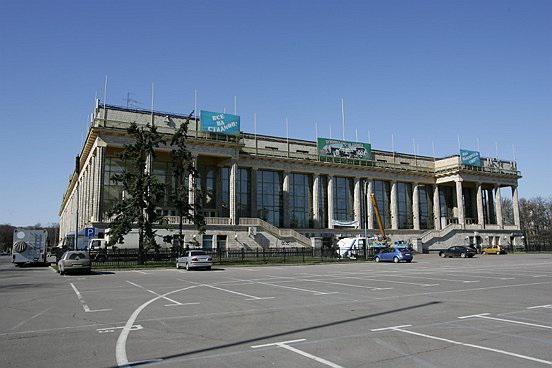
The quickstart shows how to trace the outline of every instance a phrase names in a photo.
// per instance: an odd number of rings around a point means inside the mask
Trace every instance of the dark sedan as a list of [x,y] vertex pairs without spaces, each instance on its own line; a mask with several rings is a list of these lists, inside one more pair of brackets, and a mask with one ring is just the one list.
[[464,246],[453,246],[445,250],[439,252],[439,256],[444,258],[448,257],[452,258],[453,257],[470,258],[472,257],[477,253],[475,249],[470,247]]

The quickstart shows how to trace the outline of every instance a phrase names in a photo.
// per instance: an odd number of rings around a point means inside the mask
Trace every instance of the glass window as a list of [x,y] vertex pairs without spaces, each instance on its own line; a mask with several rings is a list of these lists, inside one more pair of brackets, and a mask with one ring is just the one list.
[[354,221],[353,200],[353,179],[344,177],[334,177],[334,219],[340,221]]
[[211,251],[213,247],[213,235],[203,235],[202,240],[202,249],[205,251]]
[[413,227],[412,197],[412,186],[410,183],[406,183],[399,182],[397,185],[398,214],[399,225],[399,229],[412,229]]
[[238,217],[250,217],[251,209],[250,201],[251,185],[251,172],[249,168],[238,168],[237,193],[237,211]]
[[422,185],[418,187],[419,205],[419,209],[420,229],[428,229],[433,228],[434,224],[432,204],[431,196],[432,190],[427,186]]
[[319,194],[319,202],[320,226],[322,228],[328,228],[328,215],[327,211],[328,205],[328,198],[327,194],[328,182],[328,177],[322,174],[319,178],[319,188],[318,186]]
[[290,175],[290,192],[289,199],[290,221],[290,226],[293,228],[308,228],[312,227],[312,210],[311,199],[312,177],[306,174],[292,173]]
[[[390,195],[391,189],[390,182],[386,181],[376,180],[373,183],[373,192],[376,198],[376,203],[377,203],[383,225],[386,229],[391,227],[390,200]],[[375,210],[374,212],[374,223],[373,225],[376,229],[378,226]]]
[[221,212],[220,216],[225,217],[230,217],[230,168],[226,167],[220,168],[221,184],[221,196],[220,200],[221,206]]
[[267,170],[257,170],[257,185],[257,216],[275,226],[281,226],[283,218],[282,205],[282,175],[280,172]]
[[216,209],[217,185],[217,176],[218,168],[213,166],[203,166],[199,168],[200,181],[199,179],[201,194],[201,199],[204,209],[212,210]]

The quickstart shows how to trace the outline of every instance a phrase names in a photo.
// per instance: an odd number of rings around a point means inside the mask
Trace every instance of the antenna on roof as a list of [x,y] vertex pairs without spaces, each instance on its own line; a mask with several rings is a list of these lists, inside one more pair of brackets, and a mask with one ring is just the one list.
[[344,105],[344,100],[345,99],[341,98],[341,108],[342,126],[342,139],[345,140],[345,122]]
[[151,120],[152,128],[154,125],[154,84],[152,81],[151,88]]
[[127,109],[128,108],[135,108],[142,104],[137,100],[132,98],[133,93],[129,92],[127,92],[126,97],[123,98],[123,101],[125,101]]

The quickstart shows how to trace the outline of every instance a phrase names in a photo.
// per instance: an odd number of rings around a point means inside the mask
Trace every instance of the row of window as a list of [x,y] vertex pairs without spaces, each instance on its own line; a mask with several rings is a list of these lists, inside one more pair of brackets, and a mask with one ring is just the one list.
[[[237,213],[238,217],[258,217],[276,226],[284,226],[283,172],[268,170],[256,170],[254,180],[250,168],[238,168],[236,195]],[[201,194],[197,200],[201,202],[206,215],[228,217],[230,213],[230,168],[204,165],[199,170],[198,188]],[[291,173],[289,177],[289,196],[288,200],[289,226],[293,228],[314,228],[312,195],[313,185],[313,178],[311,174]],[[334,177],[333,204],[333,219],[342,222],[354,222],[354,179],[346,177]],[[118,158],[107,157],[105,167],[102,209],[107,209],[121,194],[121,186],[113,180],[113,176],[122,172],[121,163]],[[398,216],[399,228],[413,228],[412,201],[412,185],[408,183],[397,182]],[[155,162],[152,168],[154,174],[160,182],[164,183],[167,189],[165,197],[158,204],[163,215],[176,215],[176,210],[171,204],[170,194],[174,185],[169,162]],[[391,213],[390,209],[391,183],[387,181],[373,180],[373,189],[384,227],[391,228]],[[430,188],[419,186],[420,220],[420,228],[433,228],[432,192]],[[318,188],[320,227],[328,227],[328,176],[320,175]],[[366,222],[366,208],[371,204],[363,202],[361,206],[361,218]],[[361,181],[361,198],[365,198],[365,181]],[[444,189],[440,195],[447,197],[451,195]],[[445,206],[440,212],[445,215],[449,209]],[[448,201],[442,200],[440,204],[451,203],[452,198]],[[256,194],[252,196],[253,180]],[[374,216],[374,227],[378,225]]]

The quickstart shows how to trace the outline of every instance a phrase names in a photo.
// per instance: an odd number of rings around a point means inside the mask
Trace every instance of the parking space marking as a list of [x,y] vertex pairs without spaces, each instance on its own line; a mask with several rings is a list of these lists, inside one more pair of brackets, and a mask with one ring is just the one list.
[[[270,283],[266,282],[256,281],[253,283],[259,284],[277,287],[293,290],[307,292],[312,293],[315,295],[325,295],[336,294],[339,292],[324,292],[316,290],[311,290],[307,289],[288,286]],[[238,280],[241,281],[249,281],[247,280]]]
[[362,288],[370,290],[389,290],[394,289],[390,287],[384,288],[367,286],[363,285],[348,284],[344,283],[334,282],[322,280],[310,279],[298,279],[291,277],[278,276],[274,276],[266,275],[272,278],[285,279],[287,279],[291,281],[314,282],[329,284],[334,285],[344,286],[351,287]]
[[143,271],[137,270],[133,270],[133,272],[134,272],[146,275],[150,275],[151,274]]
[[201,286],[205,286],[211,288],[219,290],[238,295],[247,297],[248,298],[244,300],[258,300],[273,299],[276,297],[259,297],[246,294],[218,287],[211,285],[205,284],[201,284]]
[[403,327],[411,327],[407,325],[405,326],[397,326],[378,329],[373,329],[374,332],[379,331],[395,331],[426,338],[446,342],[451,344],[474,348],[481,350],[489,351],[514,357],[544,364],[548,365],[552,365],[552,361],[549,361],[533,357],[515,353],[509,352],[504,350],[491,348],[479,345],[471,344],[448,339],[430,335],[403,329]]
[[131,315],[127,321],[120,334],[117,340],[116,345],[116,359],[118,367],[129,367],[129,363],[126,351],[126,344],[128,336],[134,323],[139,315],[147,306],[156,301],[160,299],[164,298],[168,295],[187,290],[193,288],[197,287],[197,285],[190,286],[175,290],[169,292],[158,296],[144,303],[137,308]]
[[91,310],[85,302],[81,294],[77,288],[75,287],[73,283],[70,283],[71,286],[75,292],[77,296],[77,297],[81,303],[85,312],[96,312],[109,311],[112,309],[103,309]]
[[[114,327],[100,328],[95,330],[99,333],[108,333],[113,332],[118,329],[123,329],[124,327],[125,326],[122,326],[118,327]],[[130,328],[131,331],[140,330],[144,328],[140,325],[134,325],[130,327]]]
[[541,305],[537,306],[527,307],[527,309],[537,309],[539,308],[552,309],[552,304],[547,304],[549,305]]
[[[383,279],[385,280],[370,278],[372,277],[365,277],[345,276],[341,276],[339,277],[354,279],[364,280],[371,281],[384,282],[400,284],[411,285],[423,287],[428,287],[437,286],[440,284],[436,283],[432,284],[417,283],[402,281],[391,280]],[[351,273],[346,273],[349,274]]]
[[12,330],[16,329],[20,327],[24,324],[38,317],[53,308],[54,307],[50,307],[36,314],[31,317],[20,322],[16,325],[11,328],[10,330]]
[[[172,303],[173,304],[167,304],[163,306],[177,306],[190,305],[194,305],[201,304],[197,302],[185,303],[183,303],[179,302],[167,297],[162,297],[162,299],[164,299]],[[152,294],[157,296],[161,296],[161,294],[155,292],[140,285],[127,280],[126,282],[132,285],[140,288]]]
[[493,317],[489,316],[491,314],[489,313],[484,313],[480,314],[466,316],[458,317],[459,319],[478,318],[492,320],[500,321],[510,323],[523,325],[535,327],[548,329],[552,329],[552,326],[543,325],[526,322]]
[[298,349],[288,345],[288,344],[296,342],[301,342],[307,339],[298,339],[296,340],[292,340],[267,344],[251,346],[253,349],[260,348],[264,347],[277,346],[296,353],[313,360],[333,368],[344,368],[339,365],[325,359],[316,356]]

